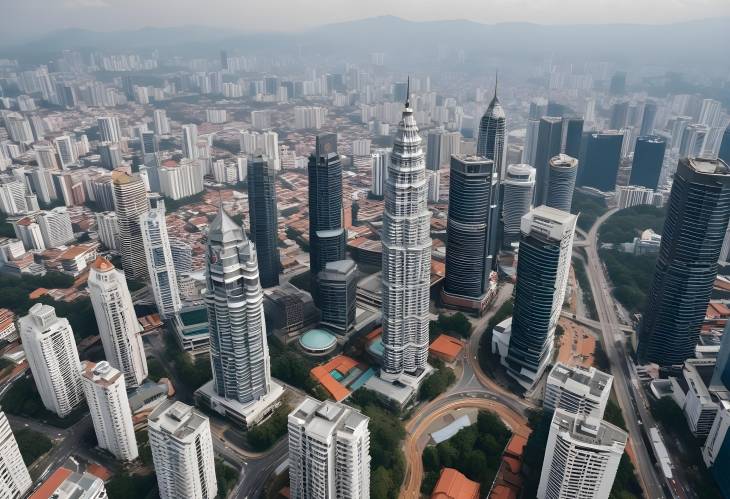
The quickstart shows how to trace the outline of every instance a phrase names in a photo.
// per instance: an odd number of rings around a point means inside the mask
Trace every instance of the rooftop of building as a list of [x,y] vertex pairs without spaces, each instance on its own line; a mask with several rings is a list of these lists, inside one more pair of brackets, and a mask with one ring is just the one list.
[[701,173],[715,175],[730,175],[730,168],[727,163],[721,159],[691,158],[686,158],[686,162],[690,169],[696,172]]
[[150,427],[171,435],[181,440],[185,439],[196,432],[203,425],[207,422],[207,418],[192,407],[179,401],[174,402],[169,401],[158,406],[150,415],[149,420]]
[[557,425],[564,431],[568,432],[571,438],[579,442],[592,445],[605,446],[609,447],[618,444],[625,445],[627,441],[628,435],[625,431],[614,425],[605,421],[595,418],[572,414],[557,408],[553,417],[552,425]]
[[78,499],[84,496],[92,488],[99,478],[89,473],[78,473],[64,467],[59,467],[28,499]]
[[122,376],[121,372],[113,367],[106,361],[101,361],[97,363],[89,361],[82,361],[81,366],[82,369],[81,374],[84,378],[88,379],[100,386],[110,386],[118,380]]
[[548,384],[553,380],[563,385],[570,384],[576,385],[581,385],[587,388],[589,393],[596,397],[601,397],[605,392],[609,392],[613,376],[605,373],[593,367],[571,366],[558,362],[549,373]]
[[480,486],[478,482],[471,481],[464,475],[457,470],[452,468],[443,468],[431,496],[432,499],[478,499]]

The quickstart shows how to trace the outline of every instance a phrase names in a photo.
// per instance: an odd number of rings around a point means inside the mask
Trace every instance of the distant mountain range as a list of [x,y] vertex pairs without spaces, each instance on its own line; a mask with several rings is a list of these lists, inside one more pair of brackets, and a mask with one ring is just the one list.
[[523,23],[482,24],[465,20],[414,22],[391,16],[384,16],[322,26],[311,30],[291,33],[248,33],[235,30],[194,26],[174,28],[146,28],[138,30],[103,32],[79,29],[61,30],[17,46],[0,49],[6,55],[36,57],[54,53],[62,49],[138,50],[155,48],[166,54],[195,55],[209,54],[224,48],[232,52],[238,49],[251,53],[272,53],[292,51],[329,56],[348,55],[353,58],[372,52],[383,52],[414,64],[431,61],[438,55],[462,49],[472,57],[512,57],[527,59],[552,55],[591,60],[639,60],[643,63],[703,64],[714,63],[727,66],[730,43],[730,17],[660,25],[624,24],[568,25],[546,25]]

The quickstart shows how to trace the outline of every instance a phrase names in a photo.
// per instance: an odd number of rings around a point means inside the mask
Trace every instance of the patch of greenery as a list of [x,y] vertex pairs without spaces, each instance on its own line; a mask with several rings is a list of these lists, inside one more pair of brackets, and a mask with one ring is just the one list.
[[661,234],[666,214],[666,207],[662,208],[646,205],[641,205],[618,211],[606,220],[600,228],[599,241],[603,243],[619,244],[633,241],[633,238],[639,236],[641,232],[647,229],[652,229],[657,233]]
[[281,404],[266,421],[250,429],[246,433],[246,438],[248,443],[254,451],[262,452],[270,448],[282,437],[287,433],[288,415],[291,409],[287,404]]
[[646,306],[647,294],[651,286],[656,262],[656,255],[637,255],[622,253],[617,250],[600,249],[599,254],[607,269],[607,274],[611,280],[614,287],[613,292],[615,298],[630,312],[643,312]]
[[42,402],[34,382],[31,378],[25,377],[16,381],[5,394],[0,402],[0,406],[9,414],[31,418],[61,428],[68,428],[77,422],[88,413],[88,408],[85,402],[78,407],[70,414],[63,418],[58,417],[55,413],[46,410]]
[[108,482],[105,485],[109,499],[127,499],[131,498],[144,499],[155,499],[159,497],[156,478],[155,474],[144,475],[121,473],[116,475]]
[[163,378],[168,377],[168,373],[165,370],[160,361],[154,358],[147,358],[148,376],[150,379],[156,382]]
[[323,390],[309,374],[314,365],[311,361],[292,348],[283,344],[275,338],[269,338],[269,346],[271,370],[272,376],[288,384],[306,391],[321,400],[327,399],[327,395]]
[[189,388],[194,391],[212,379],[212,372],[209,357],[205,356],[199,356],[193,360],[190,355],[181,350],[179,346],[170,333],[165,337],[166,351],[166,355],[174,364],[178,375],[183,383]]
[[405,474],[405,458],[402,448],[402,443],[405,436],[405,430],[401,421],[394,415],[393,411],[383,406],[376,394],[364,388],[360,388],[350,396],[349,401],[352,405],[357,405],[363,414],[369,417],[371,469],[370,492],[371,499],[397,499]]
[[511,432],[494,413],[479,411],[477,423],[462,429],[452,438],[435,446],[430,446],[425,449],[422,457],[425,474],[421,489],[422,494],[430,495],[443,467],[455,468],[472,480],[480,483],[482,490],[489,490],[500,466],[502,453],[510,438]]
[[51,450],[53,446],[52,441],[43,434],[29,429],[25,428],[13,433],[26,466],[30,466],[40,457]]
[[443,361],[431,357],[429,361],[432,366],[436,368],[436,372],[430,375],[421,385],[418,395],[419,400],[424,401],[429,401],[434,399],[438,396],[446,391],[450,385],[456,381],[456,376],[453,370],[445,366]]
[[626,431],[627,429],[625,421],[623,415],[619,406],[613,399],[609,399],[605,409],[604,416],[604,420],[619,427],[620,428]]
[[536,411],[528,418],[528,423],[533,430],[529,437],[523,453],[523,466],[521,471],[523,480],[523,493],[522,497],[537,497],[537,490],[539,485],[540,475],[544,458],[544,453],[549,434],[552,412]]
[[149,437],[147,429],[143,429],[136,432],[135,433],[138,449],[139,458],[144,465],[148,467],[153,467],[153,460],[151,448],[149,441]]
[[472,325],[468,318],[461,312],[450,315],[439,313],[437,321],[431,321],[430,326],[430,332],[434,333],[434,337],[442,333],[451,334],[457,337],[468,338],[472,331]]
[[580,214],[576,225],[587,233],[595,222],[597,218],[607,211],[607,207],[603,199],[591,196],[576,190],[574,193],[571,206],[571,213],[576,214]]
[[165,204],[166,213],[168,214],[173,212],[187,205],[199,203],[203,201],[205,190],[193,195],[183,198],[176,200],[166,197],[164,198]]
[[15,231],[11,223],[7,222],[7,218],[5,214],[0,214],[0,236],[11,238],[16,238]]
[[221,499],[225,499],[230,491],[235,485],[239,477],[239,472],[235,469],[221,460],[216,458],[215,465],[215,471],[218,490],[217,498]]

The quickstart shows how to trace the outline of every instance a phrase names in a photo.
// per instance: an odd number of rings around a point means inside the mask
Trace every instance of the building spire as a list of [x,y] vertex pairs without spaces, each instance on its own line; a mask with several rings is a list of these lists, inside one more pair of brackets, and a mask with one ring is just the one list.
[[497,98],[498,80],[498,70],[496,70],[495,75],[495,83],[494,92],[494,96],[495,100]]
[[407,79],[407,88],[406,95],[405,108],[409,108],[410,106],[410,76],[408,76]]

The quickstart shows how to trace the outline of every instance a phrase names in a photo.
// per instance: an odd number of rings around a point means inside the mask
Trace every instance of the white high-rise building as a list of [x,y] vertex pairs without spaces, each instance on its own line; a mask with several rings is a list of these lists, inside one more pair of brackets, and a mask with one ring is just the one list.
[[217,485],[211,432],[208,418],[192,407],[178,401],[172,402],[168,401],[159,406],[150,414],[148,432],[159,491],[161,499],[212,499],[216,497],[218,489]]
[[210,340],[210,357],[214,378],[197,392],[214,410],[249,426],[257,423],[271,411],[283,392],[283,388],[272,380],[263,304],[263,294],[259,279],[258,259],[254,243],[247,238],[243,230],[222,209],[209,227],[207,250],[207,292],[205,296],[208,313]]
[[23,213],[27,211],[26,194],[26,186],[23,181],[15,177],[6,177],[0,178],[0,211],[7,215],[15,215]]
[[65,207],[59,207],[41,213],[35,218],[40,228],[44,243],[46,248],[54,248],[71,243],[75,240],[70,217]]
[[624,209],[639,205],[650,205],[654,204],[655,196],[655,190],[642,186],[627,185],[629,186],[617,186],[616,191],[617,205],[618,209]]
[[41,231],[39,226],[32,217],[24,217],[13,223],[13,225],[17,238],[22,241],[23,245],[27,250],[36,249],[42,250],[46,248]]
[[21,341],[39,393],[45,407],[60,417],[64,417],[71,413],[84,399],[80,376],[80,362],[72,329],[67,319],[57,317],[54,308],[48,305],[37,303],[29,310],[29,314],[19,319]]
[[376,149],[371,155],[371,186],[370,191],[374,196],[382,197],[384,194],[385,183],[388,175],[388,166],[390,163],[390,159],[391,149],[382,148],[380,149]]
[[140,217],[140,223],[149,274],[158,311],[163,318],[170,318],[180,311],[181,305],[177,281],[166,224],[164,200],[159,199],[151,210]]
[[261,130],[271,127],[271,112],[267,110],[255,110],[251,112],[251,119],[252,127],[256,129]]
[[602,419],[610,394],[613,380],[613,376],[591,367],[587,368],[580,366],[571,366],[558,362],[552,369],[547,378],[544,397],[544,410],[551,411],[560,409],[572,414],[595,418]]
[[117,171],[112,173],[115,211],[117,216],[119,228],[118,249],[122,258],[122,266],[125,273],[129,278],[143,280],[148,278],[146,260],[139,221],[139,216],[148,211],[150,207],[145,184],[141,177]]
[[68,135],[62,135],[54,139],[54,143],[59,156],[62,168],[65,169],[69,166],[75,164],[77,160],[77,153],[75,144],[73,138]]
[[50,145],[40,144],[34,146],[35,157],[39,167],[50,170],[57,170],[59,167],[56,158],[56,150]]
[[296,106],[294,110],[295,116],[295,129],[320,129],[325,121],[327,112],[326,108],[315,106]]
[[240,141],[240,149],[241,153],[247,155],[251,155],[255,153],[257,149],[258,145],[258,138],[260,135],[257,131],[241,130],[239,139]]
[[155,134],[159,136],[164,135],[170,135],[170,128],[169,121],[166,114],[166,110],[162,109],[154,110],[153,116],[154,124],[154,130]]
[[702,101],[698,123],[711,127],[715,127],[721,125],[722,109],[722,102],[712,99],[705,99]]
[[510,164],[507,168],[504,181],[502,209],[503,231],[503,242],[505,246],[519,242],[521,221],[522,217],[530,211],[534,194],[536,169],[527,164]]
[[17,443],[4,412],[0,410],[0,497],[10,499],[20,499],[29,491],[33,483],[30,476],[21,454]]
[[198,137],[198,129],[196,124],[187,124],[182,126],[182,146],[183,156],[193,160],[198,159],[198,151],[197,147]]
[[419,379],[428,368],[430,271],[431,263],[430,212],[427,207],[428,187],[422,143],[410,103],[407,99],[394,143],[385,188],[385,204],[382,235],[382,313],[384,354],[381,378],[387,381],[394,381],[402,378]]
[[34,138],[31,126],[28,120],[19,114],[15,113],[5,116],[5,127],[11,140],[24,144],[29,144],[34,142]]
[[730,430],[730,407],[723,407],[717,412],[712,426],[702,449],[702,454],[705,465],[709,468],[713,466],[718,455],[722,447],[730,436],[728,433]]
[[321,402],[311,398],[306,398],[289,414],[288,423],[290,491],[292,499],[367,499],[370,495],[370,460],[369,449],[370,435],[368,427],[369,419],[351,407],[331,401]]
[[599,419],[577,416],[559,409],[554,414],[546,447],[540,481],[537,495],[538,499],[608,499],[628,437],[626,432],[615,426]]
[[262,133],[263,141],[263,148],[262,148],[270,163],[273,167],[275,171],[279,171],[281,167],[280,164],[280,151],[278,141],[278,133],[271,131],[266,131]]
[[85,360],[81,365],[81,378],[84,391],[91,416],[99,447],[108,450],[119,460],[130,461],[138,458],[138,451],[131,410],[129,404],[123,374],[105,361],[95,363]]
[[118,116],[106,116],[104,117],[97,117],[97,123],[101,142],[120,143],[122,136],[121,129]]
[[204,169],[202,159],[195,160],[187,158],[182,158],[178,164],[171,160],[164,161],[158,171],[160,189],[160,193],[174,200],[178,200],[202,192],[204,187],[203,183]]
[[99,239],[109,250],[118,250],[119,226],[119,222],[115,212],[111,211],[109,212],[95,213],[96,222],[97,226],[96,227]]
[[141,385],[148,373],[146,360],[141,335],[142,328],[137,319],[124,274],[115,268],[112,263],[102,257],[98,257],[91,266],[88,281],[88,287],[106,359],[114,367],[123,373],[128,387],[135,388]]

